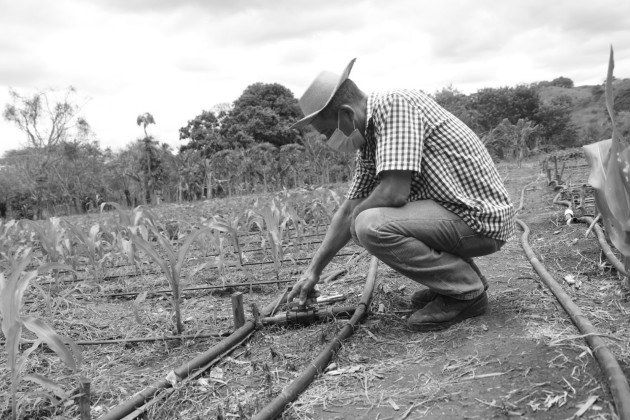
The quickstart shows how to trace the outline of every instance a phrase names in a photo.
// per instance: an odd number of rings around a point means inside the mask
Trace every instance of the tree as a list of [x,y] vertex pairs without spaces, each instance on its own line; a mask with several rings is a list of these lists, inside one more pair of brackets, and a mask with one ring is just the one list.
[[255,143],[269,143],[277,147],[287,144],[298,142],[299,132],[288,127],[302,116],[297,101],[290,90],[277,83],[269,84],[257,83],[247,87],[243,93],[234,103],[234,107],[226,117],[221,126],[221,132],[229,148],[236,148],[241,147],[246,148]]
[[476,113],[478,126],[478,130],[483,133],[489,131],[498,125],[505,117],[514,125],[520,118],[536,121],[537,114],[541,106],[541,102],[536,87],[524,85],[520,85],[516,87],[488,88],[481,89],[471,96],[471,107]]
[[29,151],[21,156],[21,169],[27,191],[35,197],[36,207],[36,217],[41,219],[44,203],[44,197],[47,193],[46,186],[52,176],[51,170],[62,156],[56,150],[61,143],[68,141],[86,141],[91,133],[90,127],[85,119],[79,116],[80,107],[75,103],[76,90],[72,87],[68,87],[65,91],[46,90],[38,91],[29,96],[10,89],[9,93],[11,102],[5,106],[3,116],[6,120],[15,124],[26,136],[26,149]]
[[578,138],[577,130],[571,119],[571,110],[573,106],[573,102],[570,96],[566,95],[562,95],[555,98],[548,104],[542,104],[539,108],[535,116],[534,120],[541,126],[540,133],[546,144],[564,147],[572,147],[576,145]]
[[531,145],[529,142],[538,131],[539,127],[531,121],[520,119],[514,125],[506,118],[491,131],[490,141],[486,143],[488,148],[492,150],[499,158],[517,158],[520,167],[521,160],[526,157]]
[[295,188],[302,185],[306,169],[305,154],[305,149],[302,145],[296,144],[289,144],[281,147],[278,156],[278,165],[281,187]]
[[457,117],[476,132],[478,128],[477,119],[477,113],[471,107],[471,99],[467,96],[451,85],[436,92],[433,96],[437,103]]
[[70,214],[69,203],[73,203],[76,213],[87,210],[87,205],[97,206],[97,195],[104,196],[106,189],[104,178],[105,165],[104,160],[104,154],[97,141],[87,142],[75,142],[63,142],[57,150],[61,157],[51,171],[50,186],[46,189],[51,195],[51,201],[66,205],[66,211]]
[[259,180],[262,181],[263,187],[263,192],[269,192],[269,183],[272,179],[273,174],[277,172],[277,160],[278,150],[271,143],[260,143],[253,146],[246,152],[250,159],[252,172],[253,172],[259,176]]
[[123,203],[128,207],[133,207],[139,194],[142,198],[145,195],[140,195],[144,184],[144,177],[138,176],[141,172],[140,164],[141,156],[137,142],[129,144],[122,150],[109,156],[106,162],[106,168],[105,175],[106,183],[109,194],[108,201],[113,201]]
[[[188,121],[187,126],[179,128],[179,140],[188,140],[188,143],[180,147],[180,152],[188,150],[196,150],[201,152],[202,156],[209,158],[214,154],[224,149],[228,148],[219,130],[220,126],[220,120],[213,111],[204,111],[193,119]],[[224,119],[225,115],[221,114]]]
[[574,82],[569,78],[561,76],[551,81],[551,85],[554,86],[566,88],[573,88],[574,86]]
[[149,124],[155,124],[154,116],[147,112],[137,117],[137,125],[143,127],[145,137],[138,141],[142,143],[144,156],[146,160],[145,173],[145,203],[151,203],[151,191],[154,186],[152,176],[152,166],[156,166],[157,150],[156,146],[157,144],[153,137],[148,135],[146,128]]

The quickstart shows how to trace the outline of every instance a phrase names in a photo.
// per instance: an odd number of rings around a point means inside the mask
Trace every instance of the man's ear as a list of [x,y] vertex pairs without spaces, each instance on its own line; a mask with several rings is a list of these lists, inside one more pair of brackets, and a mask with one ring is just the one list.
[[349,117],[353,120],[354,120],[355,116],[355,111],[353,107],[352,106],[348,104],[343,104],[345,105],[341,105],[339,109],[339,112],[343,112],[347,113]]

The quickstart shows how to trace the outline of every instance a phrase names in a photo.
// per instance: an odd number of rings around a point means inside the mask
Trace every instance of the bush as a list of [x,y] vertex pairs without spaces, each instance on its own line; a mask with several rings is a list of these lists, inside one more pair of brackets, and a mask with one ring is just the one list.
[[561,76],[553,80],[552,79],[551,85],[566,88],[573,88],[574,86],[574,82],[569,78]]

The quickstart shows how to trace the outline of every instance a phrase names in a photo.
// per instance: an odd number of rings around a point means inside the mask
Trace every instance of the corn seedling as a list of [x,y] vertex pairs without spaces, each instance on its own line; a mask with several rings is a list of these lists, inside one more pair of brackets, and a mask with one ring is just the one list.
[[[66,231],[63,227],[59,218],[52,217],[42,224],[38,222],[30,221],[26,222],[29,229],[35,233],[38,239],[45,262],[52,263],[58,263],[65,261],[65,257],[67,252],[63,244],[66,237]],[[58,286],[59,276],[59,270],[53,270],[53,275]]]
[[225,260],[224,239],[221,235],[219,230],[211,228],[210,226],[206,226],[209,230],[207,235],[211,243],[217,254],[214,260],[213,260],[217,267],[218,273],[223,285],[226,285],[225,278]]
[[94,277],[99,280],[102,280],[103,276],[103,266],[105,262],[111,260],[111,253],[105,252],[100,225],[96,224],[92,226],[87,234],[83,230],[76,226],[67,223],[70,230],[73,233],[79,247],[79,251],[77,254],[87,258],[90,264]]
[[5,221],[0,218],[0,268],[5,269],[9,267],[4,265],[4,261],[6,261],[12,249],[15,245],[15,241],[12,236],[12,232],[17,225],[19,224],[14,220]]
[[118,218],[113,220],[117,227],[114,235],[117,245],[130,264],[135,265],[137,269],[141,266],[137,257],[134,243],[131,241],[130,236],[134,235],[142,237],[146,241],[148,241],[148,230],[146,225],[153,225],[155,218],[149,210],[141,206],[139,206],[130,211],[123,209],[118,203],[112,202],[106,202],[101,204],[101,213],[105,207],[110,206],[115,208],[117,212]]
[[172,289],[172,300],[174,312],[174,318],[177,334],[181,334],[184,328],[181,321],[180,302],[180,296],[181,286],[180,282],[181,270],[185,260],[185,256],[194,241],[202,235],[210,232],[210,228],[203,228],[193,232],[188,235],[180,249],[176,251],[170,241],[158,232],[152,224],[149,228],[156,238],[159,244],[166,253],[167,259],[162,258],[150,243],[145,239],[136,235],[131,235],[130,238],[132,242],[158,265],[164,273]]
[[230,235],[234,244],[235,250],[238,256],[239,265],[242,266],[243,264],[243,258],[241,249],[238,238],[239,226],[239,218],[237,215],[236,217],[227,219],[219,216],[214,216],[210,222],[205,224],[207,226],[211,228]]
[[[69,269],[69,267],[56,263],[42,265],[35,271],[25,271],[32,258],[32,250],[29,248],[24,250],[18,255],[9,257],[11,262],[11,272],[8,278],[5,278],[4,273],[0,273],[0,312],[2,316],[2,322],[1,327],[6,339],[7,357],[7,363],[11,373],[11,400],[12,418],[16,420],[18,411],[17,391],[21,380],[28,380],[43,386],[59,397],[64,398],[69,397],[58,384],[44,376],[32,373],[28,375],[20,376],[21,371],[30,354],[38,348],[42,342],[46,343],[60,358],[66,365],[76,372],[81,361],[81,352],[73,341],[57,334],[55,330],[40,319],[33,317],[20,315],[24,294],[28,287],[30,281],[40,274],[53,269]],[[36,334],[39,339],[19,357],[19,345],[23,327]],[[66,345],[70,346],[71,350]]]
[[305,217],[314,221],[317,225],[322,224],[330,225],[333,215],[340,205],[342,200],[337,193],[330,189],[320,187],[314,190],[313,192],[315,196],[312,200],[312,203],[306,211]]
[[249,216],[250,224],[254,224],[261,233],[266,233],[262,236],[261,247],[265,248],[265,242],[269,242],[274,265],[274,270],[278,280],[284,252],[283,245],[283,232],[288,218],[282,216],[278,201],[274,198],[270,204],[262,207],[256,205],[258,209],[249,211]]
[[[294,245],[296,253],[300,252],[299,251],[303,236],[302,225],[304,223],[303,219],[299,217],[296,207],[292,203],[287,201],[282,203],[282,211],[285,216],[290,220],[294,228],[295,232],[295,241]],[[289,238],[289,234],[287,229],[287,235]]]

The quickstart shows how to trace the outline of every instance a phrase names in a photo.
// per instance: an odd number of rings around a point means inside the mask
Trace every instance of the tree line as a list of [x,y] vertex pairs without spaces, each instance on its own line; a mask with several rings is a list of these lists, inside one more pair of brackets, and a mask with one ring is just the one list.
[[[160,122],[148,111],[135,117],[142,134],[119,151],[101,147],[87,121],[81,117],[75,89],[71,87],[63,91],[44,90],[29,96],[10,89],[10,102],[5,106],[3,117],[21,130],[27,139],[27,146],[5,153],[0,162],[0,217],[35,218],[83,212],[95,209],[104,201],[114,201],[129,207],[164,202],[180,202],[348,181],[353,173],[353,156],[333,151],[326,146],[321,136],[308,127],[294,131],[288,127],[301,116],[297,100],[289,89],[277,83],[257,83],[250,85],[232,104],[220,104],[202,111],[179,129],[179,138],[182,143],[177,151],[151,136],[151,126]],[[534,150],[546,147],[571,147],[580,144],[578,129],[570,120],[571,103],[564,97],[545,105],[539,98],[539,84],[483,89],[466,96],[451,86],[431,95],[442,105],[469,125],[483,140],[495,159],[519,158]],[[559,78],[551,82],[572,88],[571,79]]]

